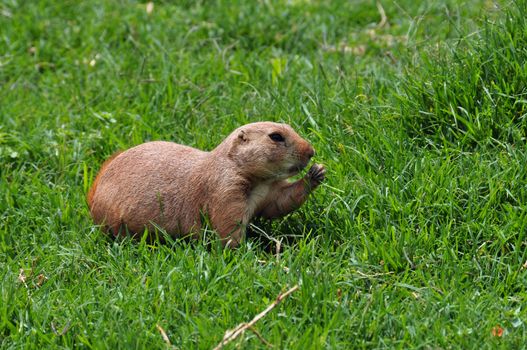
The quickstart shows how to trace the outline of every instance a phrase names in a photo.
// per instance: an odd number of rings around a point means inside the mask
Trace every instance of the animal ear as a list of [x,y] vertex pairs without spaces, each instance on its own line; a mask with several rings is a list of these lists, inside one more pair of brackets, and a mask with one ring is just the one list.
[[244,130],[240,130],[239,134],[238,135],[238,140],[242,142],[244,142],[248,141],[248,138]]
[[238,152],[242,144],[246,143],[248,140],[247,134],[244,130],[240,130],[237,134],[232,143],[230,146],[228,153],[229,157],[234,158],[238,157]]

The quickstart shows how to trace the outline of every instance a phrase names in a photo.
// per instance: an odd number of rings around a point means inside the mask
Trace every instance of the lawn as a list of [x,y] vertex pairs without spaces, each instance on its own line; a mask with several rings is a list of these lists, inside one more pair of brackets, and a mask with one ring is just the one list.
[[[226,348],[306,349],[397,348],[456,349],[527,348],[527,1],[452,0],[320,1],[179,1],[175,2],[2,0],[0,10],[0,349],[84,348],[210,349],[219,344],[226,331],[250,320],[276,300],[277,296],[298,284],[299,288]],[[205,227],[202,242],[171,241],[167,243],[109,239],[91,221],[84,197],[101,163],[114,152],[151,140],[170,140],[210,151],[238,125],[263,120],[287,122],[312,143],[317,152],[314,161],[327,166],[326,180],[302,208],[277,222],[255,222],[256,237],[250,237],[236,250],[220,250],[211,230]],[[262,231],[281,242],[280,249],[257,235]]]

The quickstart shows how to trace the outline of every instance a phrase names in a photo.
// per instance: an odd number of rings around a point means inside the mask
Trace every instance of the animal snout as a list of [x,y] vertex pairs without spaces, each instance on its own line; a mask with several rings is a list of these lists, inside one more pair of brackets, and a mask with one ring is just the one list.
[[306,148],[305,154],[308,159],[310,159],[315,155],[315,151],[314,148],[310,145],[309,144]]

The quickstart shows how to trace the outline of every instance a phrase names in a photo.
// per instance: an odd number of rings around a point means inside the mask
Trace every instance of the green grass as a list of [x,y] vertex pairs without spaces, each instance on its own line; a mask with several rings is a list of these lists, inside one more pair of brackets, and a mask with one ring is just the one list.
[[[156,2],[152,14],[146,12],[146,4],[132,1],[33,1],[3,0],[0,5],[0,348],[167,348],[156,324],[162,327],[176,349],[209,349],[219,343],[225,331],[251,319],[285,290],[297,284],[301,287],[256,325],[256,330],[276,348],[311,349],[340,348],[496,348],[525,349],[527,336],[527,120],[527,4],[524,0],[491,2],[482,0],[382,1],[388,22],[380,27],[381,17],[375,1],[200,1]],[[287,121],[317,149],[316,161],[327,165],[327,180],[300,210],[272,224],[258,223],[267,233],[278,238],[297,237],[282,247],[279,257],[267,251],[260,239],[252,238],[235,251],[221,250],[211,242],[155,244],[131,241],[111,241],[91,223],[84,196],[101,162],[115,151],[149,140],[170,140],[210,150],[238,125],[259,120]],[[250,330],[226,348],[267,348]],[[496,326],[504,330],[501,337],[493,335]]]

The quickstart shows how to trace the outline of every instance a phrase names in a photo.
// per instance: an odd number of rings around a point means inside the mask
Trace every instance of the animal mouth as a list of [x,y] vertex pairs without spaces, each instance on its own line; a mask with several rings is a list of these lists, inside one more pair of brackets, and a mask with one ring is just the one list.
[[307,162],[303,162],[295,165],[289,168],[289,173],[292,174],[297,174],[301,171],[307,166]]

